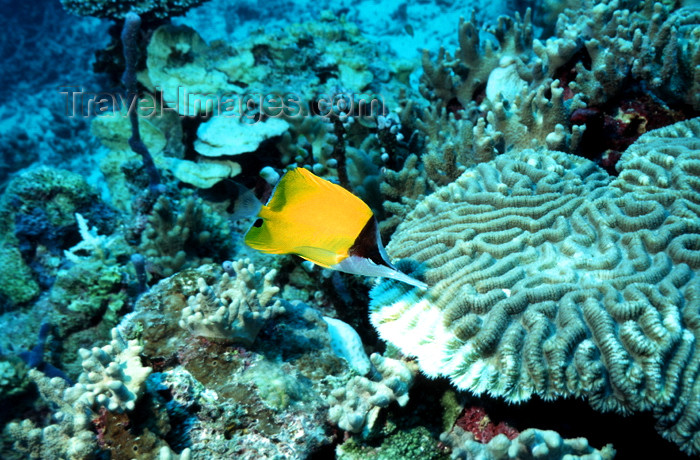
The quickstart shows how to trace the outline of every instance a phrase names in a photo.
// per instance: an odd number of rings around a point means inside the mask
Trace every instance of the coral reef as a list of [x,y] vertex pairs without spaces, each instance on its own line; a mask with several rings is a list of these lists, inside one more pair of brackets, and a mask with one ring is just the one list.
[[645,134],[619,160],[620,176],[614,180],[588,160],[552,151],[507,153],[465,172],[458,180],[427,197],[399,226],[386,250],[395,259],[409,258],[432,288],[425,292],[384,281],[372,291],[371,320],[382,337],[417,359],[422,370],[431,376],[446,375],[460,388],[503,397],[512,402],[524,401],[536,394],[548,399],[584,395],[594,408],[604,411],[655,411],[660,432],[688,452],[699,452],[700,431],[693,413],[698,402],[696,386],[698,368],[696,302],[698,259],[699,188],[695,166],[700,158],[700,120],[695,119]]
[[75,14],[83,16],[92,16],[111,19],[124,19],[127,13],[132,12],[142,15],[150,16],[161,19],[183,14],[188,10],[203,3],[206,0],[152,0],[144,1],[134,0],[120,1],[118,2],[106,0],[61,0],[63,7],[68,11]]
[[396,401],[400,406],[404,406],[408,401],[408,391],[412,385],[416,370],[412,364],[408,364],[374,353],[369,357],[380,377],[375,381],[365,377],[357,376],[351,379],[344,388],[340,388],[332,392],[329,400],[331,407],[329,411],[329,418],[332,423],[347,431],[355,433],[361,433],[365,437],[369,436],[374,428],[380,409],[388,406],[391,402]]
[[[156,398],[159,402],[153,410],[162,417],[170,418],[173,432],[152,432],[178,452],[187,446],[193,458],[216,457],[256,458],[280,456],[303,458],[310,452],[330,442],[324,423],[328,408],[323,396],[346,381],[349,368],[330,351],[330,340],[325,323],[318,311],[300,302],[284,302],[285,314],[256,327],[257,339],[242,347],[223,344],[192,336],[189,331],[178,326],[178,320],[188,305],[188,299],[200,295],[201,279],[215,290],[221,287],[234,299],[241,289],[245,298],[262,295],[265,275],[274,271],[253,268],[241,260],[224,266],[205,265],[195,270],[184,270],[159,282],[140,298],[133,313],[120,325],[126,337],[143,339],[142,359],[154,370],[147,382],[143,399]],[[130,416],[132,423],[138,424],[139,403]],[[269,299],[277,291],[268,288]]]
[[79,353],[82,360],[83,371],[76,385],[67,389],[65,397],[71,400],[76,400],[84,403],[89,407],[98,407],[102,406],[112,412],[117,412],[134,409],[138,397],[142,394],[145,381],[151,372],[152,368],[142,366],[139,355],[143,348],[135,340],[127,341],[122,338],[118,329],[113,328],[111,333],[112,339],[110,343],[100,348],[95,347],[91,350],[80,349]]
[[[66,459],[337,458],[341,459],[554,458],[608,459],[617,451],[624,457],[700,455],[698,317],[700,254],[700,14],[696,0],[377,1],[73,0],[19,4],[1,0],[5,7],[0,76],[0,326],[0,458]],[[427,290],[330,271],[290,256],[269,257],[243,244],[254,198],[264,202],[286,170],[304,167],[359,196],[372,210],[399,269],[430,285]]]
[[512,439],[503,434],[499,434],[487,442],[478,442],[471,433],[456,426],[452,431],[441,436],[441,441],[452,448],[451,459],[467,459],[478,458],[487,460],[506,459],[516,459],[529,460],[540,459],[601,460],[614,458],[615,450],[609,445],[600,450],[590,447],[586,438],[564,439],[556,432],[549,430],[527,429]]
[[[570,2],[550,7],[548,2],[536,6],[539,19],[560,10],[552,36],[535,37],[530,9],[522,16],[500,17],[495,25],[480,24],[474,14],[467,20],[460,20],[458,31],[459,48],[449,54],[443,47],[433,55],[427,50],[423,51],[420,90],[428,105],[419,101],[406,106],[418,119],[408,125],[422,141],[425,149],[418,147],[420,174],[432,190],[453,181],[467,168],[477,163],[492,160],[495,155],[512,150],[545,148],[583,155],[598,162],[613,174],[619,154],[643,133],[697,115],[700,79],[699,15],[696,7],[664,4],[648,0],[641,2],[617,1],[593,2]],[[409,207],[390,195],[384,209],[401,219]],[[400,161],[393,169],[400,171]],[[410,171],[416,166],[403,166]]]
[[95,457],[96,440],[94,434],[91,430],[88,406],[85,402],[81,401],[77,393],[70,396],[66,393],[68,383],[63,378],[55,377],[50,379],[38,370],[29,370],[29,377],[35,382],[44,401],[48,404],[55,404],[59,409],[53,413],[54,423],[47,424],[44,428],[40,427],[32,420],[26,419],[18,423],[14,422],[7,425],[6,430],[14,441],[14,449],[29,458],[42,459],[52,459],[65,458],[71,460],[91,459]]
[[[379,50],[363,37],[352,23],[324,11],[319,21],[293,25],[276,34],[252,36],[232,47],[219,40],[206,44],[197,32],[186,26],[162,26],[154,31],[148,46],[147,59],[148,78],[141,81],[150,89],[161,89],[165,103],[182,115],[215,115],[199,124],[193,147],[196,156],[166,165],[179,179],[196,186],[212,186],[221,179],[238,175],[251,160],[240,154],[253,153],[269,163],[262,166],[278,166],[277,161],[268,159],[271,153],[281,156],[283,166],[310,164],[315,173],[342,178],[347,174],[356,193],[369,199],[377,195],[379,170],[384,145],[399,137],[398,126],[377,126],[376,115],[387,115],[393,101],[387,99],[393,92],[384,90],[391,82],[392,68],[379,58]],[[358,59],[355,53],[377,57],[376,64],[368,65],[366,59]]]
[[195,336],[227,340],[248,345],[254,341],[260,330],[268,320],[284,313],[280,300],[272,300],[279,291],[279,287],[272,284],[277,272],[273,269],[267,272],[256,269],[249,259],[225,263],[228,269],[214,287],[209,286],[203,278],[197,279],[198,293],[188,298],[188,306],[183,309],[179,325]]

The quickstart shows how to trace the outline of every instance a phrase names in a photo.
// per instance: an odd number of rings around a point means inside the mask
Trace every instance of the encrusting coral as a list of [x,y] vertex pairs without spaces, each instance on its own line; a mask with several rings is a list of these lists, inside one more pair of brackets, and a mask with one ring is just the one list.
[[547,399],[583,395],[596,410],[627,412],[653,410],[661,433],[688,453],[700,453],[700,423],[697,418],[700,324],[698,317],[698,271],[700,267],[700,119],[694,119],[644,134],[620,159],[620,176],[614,180],[590,161],[559,152],[527,150],[505,154],[466,171],[457,181],[432,193],[401,223],[386,250],[394,259],[413,258],[413,266],[432,288],[423,292],[385,280],[371,291],[371,320],[383,338],[399,347],[404,354],[417,357],[421,369],[430,376],[446,375],[460,388],[501,397],[514,402],[523,401],[535,394]]
[[274,298],[280,288],[272,283],[277,273],[275,269],[267,271],[256,269],[248,259],[225,263],[229,271],[224,273],[214,287],[209,286],[203,278],[197,278],[198,293],[187,300],[188,306],[183,308],[179,325],[196,336],[227,340],[250,345],[267,320],[281,314],[285,311],[279,299]]

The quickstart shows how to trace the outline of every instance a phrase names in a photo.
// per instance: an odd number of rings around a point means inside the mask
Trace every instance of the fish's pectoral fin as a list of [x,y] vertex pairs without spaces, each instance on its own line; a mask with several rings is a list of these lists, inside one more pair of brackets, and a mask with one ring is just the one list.
[[344,256],[332,251],[321,248],[305,246],[305,247],[296,247],[293,252],[301,257],[318,265],[325,268],[332,268],[333,265],[338,263]]

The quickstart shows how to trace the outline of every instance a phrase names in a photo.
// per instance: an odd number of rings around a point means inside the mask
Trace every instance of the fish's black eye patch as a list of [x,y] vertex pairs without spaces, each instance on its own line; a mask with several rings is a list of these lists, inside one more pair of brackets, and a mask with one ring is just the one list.
[[259,218],[253,223],[253,225],[254,227],[259,228],[261,227],[263,223],[263,219]]

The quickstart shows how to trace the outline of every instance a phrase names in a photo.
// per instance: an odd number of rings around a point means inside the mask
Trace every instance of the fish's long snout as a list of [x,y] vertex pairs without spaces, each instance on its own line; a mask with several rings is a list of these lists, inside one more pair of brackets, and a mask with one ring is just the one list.
[[416,287],[422,290],[428,290],[428,285],[424,282],[420,281],[401,272],[395,269],[392,274],[388,277],[405,283]]
[[367,258],[355,256],[350,256],[330,268],[348,273],[366,276],[373,276],[389,278],[417,287],[424,290],[428,288],[427,284],[409,276],[399,271],[391,265],[378,264]]

